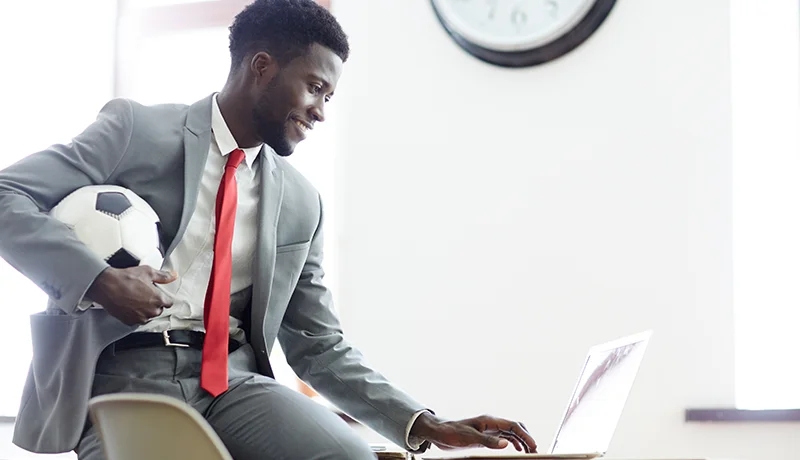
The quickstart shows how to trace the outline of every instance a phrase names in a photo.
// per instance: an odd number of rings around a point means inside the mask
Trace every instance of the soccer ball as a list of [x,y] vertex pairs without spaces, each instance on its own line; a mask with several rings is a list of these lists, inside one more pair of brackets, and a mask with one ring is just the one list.
[[160,241],[160,222],[157,215],[146,201],[131,191],[123,187],[108,185],[84,186],[73,192],[56,205],[50,212],[51,216],[65,224],[73,230],[80,241],[114,268],[128,268],[144,264],[160,270],[164,257],[164,251]]

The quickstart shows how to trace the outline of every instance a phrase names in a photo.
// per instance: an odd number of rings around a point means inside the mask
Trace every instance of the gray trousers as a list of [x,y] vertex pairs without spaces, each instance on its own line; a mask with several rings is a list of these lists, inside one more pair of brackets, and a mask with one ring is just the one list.
[[[278,459],[376,459],[366,442],[338,416],[323,406],[267,377],[257,373],[253,351],[250,345],[244,345],[229,356],[229,390],[215,398],[200,387],[201,351],[190,348],[157,347],[115,351],[110,347],[99,358],[92,391],[93,396],[121,392],[155,393],[183,400],[203,415],[219,436],[235,460]],[[105,460],[103,450],[94,427],[88,426],[76,450],[79,460]]]

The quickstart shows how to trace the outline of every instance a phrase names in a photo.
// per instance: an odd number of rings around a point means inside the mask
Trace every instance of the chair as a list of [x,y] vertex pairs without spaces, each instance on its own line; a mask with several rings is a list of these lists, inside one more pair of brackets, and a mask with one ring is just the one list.
[[173,398],[151,394],[118,393],[94,397],[89,402],[90,417],[96,428],[108,460],[172,460],[181,459],[204,460],[232,460],[231,456],[218,436],[200,414],[182,401]]

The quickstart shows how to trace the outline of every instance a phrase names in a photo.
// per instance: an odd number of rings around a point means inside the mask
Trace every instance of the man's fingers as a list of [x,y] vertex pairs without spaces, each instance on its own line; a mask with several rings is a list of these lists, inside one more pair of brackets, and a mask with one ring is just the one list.
[[524,426],[520,423],[513,423],[510,430],[514,435],[520,439],[522,443],[526,446],[526,453],[537,453],[537,446],[535,441]]
[[177,275],[173,272],[161,270],[153,270],[151,274],[152,279],[154,283],[161,284],[167,284],[172,282],[177,279]]
[[510,434],[505,434],[501,435],[501,437],[509,441],[513,444],[515,449],[518,451],[527,452],[527,448],[523,447],[523,445],[521,441],[514,435]]
[[480,439],[480,442],[486,447],[494,449],[502,449],[508,446],[509,441],[500,437],[488,435],[483,434]]
[[523,451],[526,453],[531,453],[529,446],[527,446],[525,441],[518,435],[512,431],[503,431],[501,434],[502,437],[511,441],[518,449]]
[[537,445],[532,437],[521,423],[503,419],[500,419],[488,416],[482,416],[472,420],[474,426],[480,431],[498,431],[502,434],[514,436],[523,446],[526,453],[537,453]]
[[160,293],[159,298],[159,305],[157,306],[164,308],[168,308],[172,306],[173,304],[173,299],[169,296],[163,293]]
[[130,322],[126,322],[130,325],[143,325],[149,320],[150,312],[139,312],[133,316]]
[[[172,306],[174,301],[172,297],[157,286],[153,285],[152,288],[155,297],[150,300],[151,304],[153,304],[157,307],[162,308],[168,308]],[[168,273],[166,272],[160,272],[163,273]],[[154,273],[159,273],[158,271]]]

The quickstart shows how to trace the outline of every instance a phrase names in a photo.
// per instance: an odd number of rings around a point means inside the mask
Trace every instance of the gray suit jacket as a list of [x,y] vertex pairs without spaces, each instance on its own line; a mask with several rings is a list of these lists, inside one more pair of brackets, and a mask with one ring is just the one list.
[[[194,210],[200,180],[211,140],[211,97],[190,105],[143,106],[125,99],[112,100],[102,109],[96,121],[67,145],[56,145],[30,156],[0,172],[0,255],[50,295],[46,311],[31,316],[33,356],[16,423],[14,443],[33,452],[50,453],[70,451],[76,446],[85,423],[96,361],[104,348],[133,330],[99,308],[81,313],[75,308],[95,278],[108,265],[85,247],[66,226],[48,216],[46,212],[75,189],[94,184],[113,184],[128,188],[146,200],[161,218],[163,243],[169,255],[179,241]],[[345,340],[329,294],[322,281],[322,206],[317,190],[283,159],[262,149],[260,163],[262,176],[257,251],[255,260],[248,334],[262,372],[269,372],[268,357],[277,336],[294,371],[338,407],[401,446],[405,445],[405,428],[412,414],[424,408],[365,364],[360,353]]]

